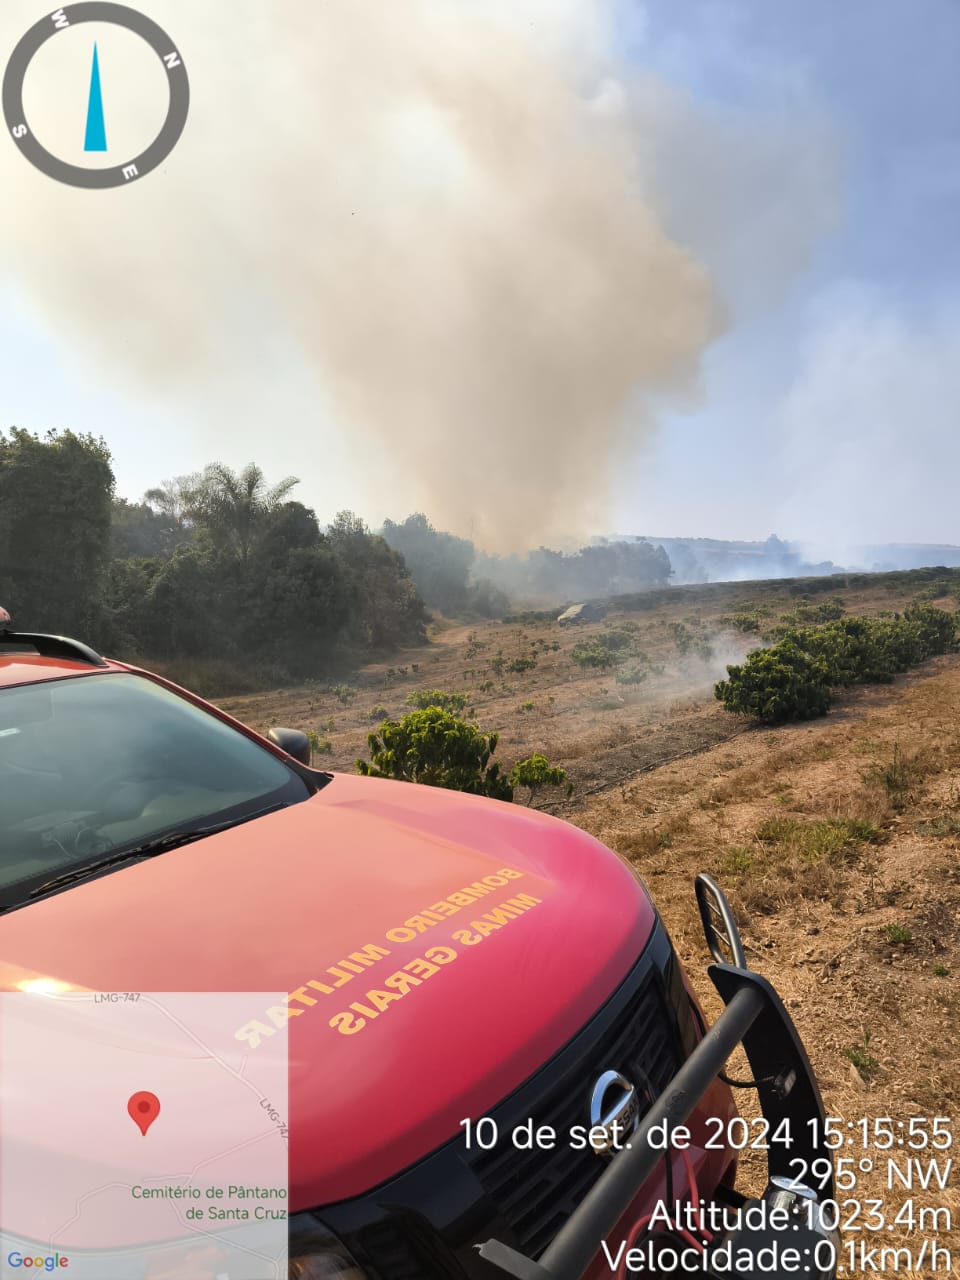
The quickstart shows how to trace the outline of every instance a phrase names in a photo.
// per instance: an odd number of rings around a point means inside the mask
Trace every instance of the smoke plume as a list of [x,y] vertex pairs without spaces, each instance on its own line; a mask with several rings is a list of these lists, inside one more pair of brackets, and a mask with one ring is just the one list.
[[[22,294],[98,379],[171,405],[171,412],[204,413],[204,451],[239,464],[230,442],[259,440],[258,460],[269,468],[274,440],[295,435],[304,501],[325,467],[331,435],[348,435],[367,472],[369,513],[424,505],[438,526],[469,534],[491,550],[535,545],[555,534],[603,528],[611,474],[636,433],[650,428],[644,396],[691,386],[702,349],[718,331],[718,312],[705,271],[665,234],[638,181],[628,116],[610,107],[599,7],[585,3],[488,5],[410,0],[400,6],[357,0],[277,8],[246,0],[224,7],[155,0],[149,12],[176,38],[191,76],[192,105],[186,133],[162,169],[123,191],[91,192],[62,187],[28,168],[12,147],[2,149],[0,181],[17,196],[0,210],[5,257]],[[318,379],[316,412],[290,411],[283,384],[300,355]],[[62,79],[37,59],[31,100],[68,111]],[[6,3],[1,33],[12,42],[35,18],[35,5]],[[135,75],[101,60],[110,94],[138,102]],[[235,379],[244,395],[221,395]]]

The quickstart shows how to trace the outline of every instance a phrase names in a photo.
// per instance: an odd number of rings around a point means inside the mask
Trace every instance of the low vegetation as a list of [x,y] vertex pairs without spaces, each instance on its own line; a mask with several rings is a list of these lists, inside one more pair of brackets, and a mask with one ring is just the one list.
[[728,848],[717,860],[716,869],[723,880],[735,886],[740,899],[751,914],[770,915],[789,903],[805,900],[838,903],[842,901],[853,869],[863,865],[866,847],[880,839],[882,830],[874,823],[855,817],[830,817],[810,819],[787,817],[769,817],[757,826],[752,844]]
[[456,716],[463,711],[467,704],[467,695],[460,692],[449,692],[437,689],[428,689],[411,692],[406,699],[408,705],[420,710],[435,706]]
[[491,761],[499,740],[497,733],[484,734],[474,725],[437,706],[429,706],[396,720],[385,720],[376,732],[367,736],[371,760],[357,759],[356,770],[362,775],[424,784],[508,801],[513,799],[512,786],[502,774],[500,764]]
[[833,690],[859,684],[890,683],[897,675],[933,656],[953,651],[958,645],[954,615],[927,603],[915,602],[891,617],[854,617],[830,621],[818,626],[790,628],[769,648],[754,650],[742,664],[727,666],[728,678],[717,683],[714,693],[728,711],[750,715],[767,724],[810,719],[823,714],[830,708]]
[[333,744],[331,740],[315,731],[312,731],[307,734],[311,758],[313,762],[318,756],[331,754],[333,750]]
[[537,794],[545,787],[557,787],[566,786],[566,795],[570,795],[573,789],[572,784],[568,782],[566,771],[560,767],[551,766],[547,758],[542,753],[534,753],[532,756],[515,764],[511,772],[510,781],[513,788],[524,787],[529,793],[528,803],[532,804]]
[[639,664],[635,664],[628,668],[618,670],[616,674],[616,682],[623,685],[638,685],[644,682],[647,678],[649,673],[648,669]]
[[865,1030],[860,1041],[844,1049],[843,1054],[856,1070],[863,1080],[870,1080],[876,1073],[879,1067],[879,1062],[869,1049],[872,1033],[868,1030]]
[[604,630],[575,644],[571,652],[571,657],[575,664],[581,668],[607,669],[623,662],[632,655],[639,654],[636,643],[636,627],[621,625]]
[[[459,717],[452,708],[465,700],[463,695],[444,694],[440,691],[424,691],[418,696],[424,700],[423,707],[397,720],[386,720],[367,738],[371,760],[357,759],[356,768],[361,775],[420,783],[512,802],[516,787],[527,788],[530,804],[544,787],[566,787],[568,796],[573,788],[563,768],[552,766],[544,753],[536,752],[515,764],[508,777],[503,774],[500,763],[491,761],[500,740],[497,733],[485,734],[473,723]],[[447,702],[426,701],[431,695]]]

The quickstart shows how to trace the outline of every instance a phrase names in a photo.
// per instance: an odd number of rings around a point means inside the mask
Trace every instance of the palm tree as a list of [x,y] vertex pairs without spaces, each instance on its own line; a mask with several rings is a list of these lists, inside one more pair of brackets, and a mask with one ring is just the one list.
[[267,483],[262,470],[252,462],[238,473],[223,464],[215,463],[206,467],[192,496],[191,517],[205,527],[219,540],[231,543],[237,552],[241,565],[245,568],[254,538],[265,517],[277,509],[299,481],[296,477],[287,477],[271,487]]

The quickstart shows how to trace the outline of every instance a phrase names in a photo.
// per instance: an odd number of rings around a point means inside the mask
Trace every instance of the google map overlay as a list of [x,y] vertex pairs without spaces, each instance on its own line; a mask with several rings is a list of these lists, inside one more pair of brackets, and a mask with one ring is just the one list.
[[3,1280],[52,1272],[74,1280],[173,1280],[200,1273],[226,1280],[278,1280],[287,1273],[287,1036],[282,1028],[257,1055],[234,1034],[253,1008],[283,1004],[286,995],[265,993],[69,992],[56,994],[10,993],[0,995],[0,1276]]

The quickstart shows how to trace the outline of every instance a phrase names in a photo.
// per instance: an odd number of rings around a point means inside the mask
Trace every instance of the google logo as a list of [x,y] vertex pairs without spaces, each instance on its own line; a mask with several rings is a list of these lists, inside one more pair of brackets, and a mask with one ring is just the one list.
[[7,1255],[7,1263],[13,1268],[35,1268],[53,1272],[56,1268],[69,1266],[69,1258],[58,1253],[44,1257],[25,1257],[16,1250]]

